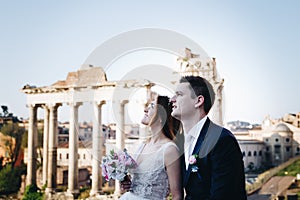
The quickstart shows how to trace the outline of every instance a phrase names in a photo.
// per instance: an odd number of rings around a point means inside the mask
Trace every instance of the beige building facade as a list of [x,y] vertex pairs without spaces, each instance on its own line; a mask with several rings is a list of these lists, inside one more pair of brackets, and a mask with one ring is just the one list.
[[255,168],[259,168],[263,166],[271,167],[276,166],[286,161],[295,156],[300,155],[300,127],[298,123],[299,119],[300,113],[295,114],[287,114],[280,119],[272,119],[267,115],[263,121],[260,129],[252,130],[251,129],[242,133],[240,132],[234,132],[237,138],[244,156],[244,165],[246,170],[251,164]]

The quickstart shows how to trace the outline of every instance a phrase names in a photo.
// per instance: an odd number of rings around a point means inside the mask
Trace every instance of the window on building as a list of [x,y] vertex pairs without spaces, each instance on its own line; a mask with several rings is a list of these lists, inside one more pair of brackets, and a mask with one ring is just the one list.
[[269,147],[266,147],[266,151],[269,151]]
[[286,142],[290,142],[290,138],[286,138]]
[[279,145],[274,145],[274,150],[275,154],[280,154],[281,150],[281,146]]
[[298,153],[300,150],[300,148],[298,146],[296,150]]
[[286,151],[289,152],[290,151],[290,147],[286,147]]
[[270,140],[267,138],[264,140],[267,142]]
[[262,156],[262,151],[259,151],[259,156]]
[[244,158],[245,155],[245,152],[243,150],[242,154]]
[[275,142],[278,142],[280,140],[277,138],[275,138]]
[[255,150],[253,154],[255,156],[257,156],[257,152]]
[[253,156],[251,155],[251,151],[249,151],[248,154],[249,157]]
[[60,152],[59,157],[60,161],[62,158],[62,154]]
[[86,159],[86,157],[84,153],[83,155],[83,159]]
[[66,157],[67,160],[69,158],[69,154],[67,152]]
[[78,159],[80,159],[80,154],[78,154]]

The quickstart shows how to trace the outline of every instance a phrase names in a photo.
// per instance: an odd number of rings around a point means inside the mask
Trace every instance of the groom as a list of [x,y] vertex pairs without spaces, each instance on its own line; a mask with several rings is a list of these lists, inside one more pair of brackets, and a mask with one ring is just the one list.
[[237,141],[233,134],[228,130],[213,123],[207,116],[214,102],[215,96],[212,86],[206,79],[198,76],[189,76],[181,78],[175,92],[175,96],[171,100],[173,107],[172,116],[178,119],[182,122],[185,140],[184,145],[184,152],[182,156],[182,165],[183,183],[186,193],[185,200],[243,200],[247,199],[245,188],[245,180],[243,160],[242,154]]

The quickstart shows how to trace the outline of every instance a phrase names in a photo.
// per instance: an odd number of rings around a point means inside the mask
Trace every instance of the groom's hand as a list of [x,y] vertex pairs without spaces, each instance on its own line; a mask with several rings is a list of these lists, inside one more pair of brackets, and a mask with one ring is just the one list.
[[124,192],[128,191],[129,189],[130,191],[131,185],[131,179],[130,175],[126,175],[124,178],[124,180],[120,182],[121,191]]

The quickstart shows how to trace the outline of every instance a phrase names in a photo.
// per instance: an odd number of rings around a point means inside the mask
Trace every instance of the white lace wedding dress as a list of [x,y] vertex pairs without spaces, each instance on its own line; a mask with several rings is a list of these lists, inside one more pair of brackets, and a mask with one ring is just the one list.
[[[169,183],[167,174],[164,163],[164,152],[168,146],[173,145],[177,148],[177,146],[173,142],[169,142],[162,145],[157,151],[153,153],[148,155],[138,166],[133,173],[131,191],[124,194],[120,197],[120,200],[163,200],[168,198],[169,192]],[[145,144],[144,144],[139,148],[137,156],[139,155]],[[135,157],[136,160],[139,157]]]

